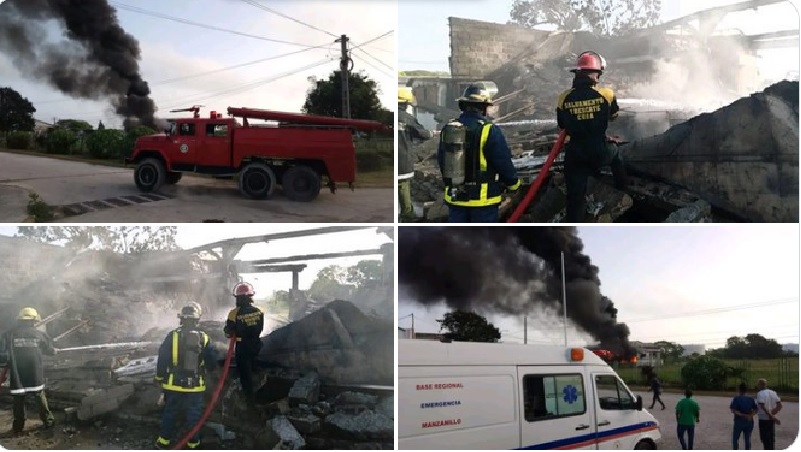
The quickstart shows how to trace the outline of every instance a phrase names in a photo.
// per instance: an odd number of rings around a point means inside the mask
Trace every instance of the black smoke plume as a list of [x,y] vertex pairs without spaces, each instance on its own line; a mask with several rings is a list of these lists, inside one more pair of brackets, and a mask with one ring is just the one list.
[[[124,118],[126,128],[139,124],[155,128],[154,115],[156,109],[148,85],[142,78],[139,70],[140,48],[137,40],[122,29],[118,21],[115,10],[104,0],[7,0],[0,7],[0,50],[10,56],[16,66],[23,74],[45,81],[62,92],[74,98],[98,100],[108,99],[114,107],[117,114]],[[63,40],[49,43],[47,31],[53,20],[62,28]]]
[[583,252],[583,244],[574,227],[400,227],[398,234],[398,281],[412,292],[419,304],[430,305],[445,302],[451,309],[471,310],[512,315],[529,314],[539,306],[555,309],[562,313],[562,286],[561,253],[565,253],[565,280],[568,318],[595,338],[603,347],[627,356],[632,354],[627,325],[616,322],[617,310],[611,300],[601,294],[598,269]]

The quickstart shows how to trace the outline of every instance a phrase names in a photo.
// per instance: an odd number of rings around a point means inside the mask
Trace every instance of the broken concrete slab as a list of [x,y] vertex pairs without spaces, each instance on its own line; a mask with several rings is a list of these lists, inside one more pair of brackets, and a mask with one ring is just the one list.
[[377,440],[391,438],[394,436],[394,420],[384,414],[371,410],[365,410],[358,414],[352,415],[339,412],[333,414],[326,417],[325,421],[325,425],[334,431],[359,440]]
[[286,416],[277,416],[268,423],[277,436],[282,449],[288,448],[292,450],[298,450],[303,448],[306,444],[305,440],[303,437],[293,425]]
[[318,373],[312,372],[305,375],[303,378],[296,380],[289,392],[289,400],[290,406],[297,406],[300,404],[316,404],[319,398],[320,384]]
[[337,395],[332,402],[335,405],[366,405],[372,407],[376,405],[378,398],[372,395],[358,392],[346,391]]
[[84,421],[92,419],[98,416],[112,412],[117,410],[122,402],[131,397],[135,393],[135,388],[133,384],[125,384],[96,392],[83,398],[77,413],[78,420]]
[[318,432],[321,427],[321,419],[313,414],[307,414],[305,415],[290,415],[286,417],[298,431],[304,435]]
[[704,223],[711,222],[712,208],[710,204],[704,200],[699,200],[685,207],[678,209],[670,214],[664,222],[667,223]]

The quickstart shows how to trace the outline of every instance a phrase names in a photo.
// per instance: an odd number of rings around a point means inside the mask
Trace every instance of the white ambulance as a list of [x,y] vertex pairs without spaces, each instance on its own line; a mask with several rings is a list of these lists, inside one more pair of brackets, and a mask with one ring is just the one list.
[[587,349],[536,345],[455,342],[445,343],[424,340],[398,339],[398,427],[399,449],[460,449],[656,449],[656,441],[661,437],[657,420],[642,407],[642,396],[635,397],[611,367]]

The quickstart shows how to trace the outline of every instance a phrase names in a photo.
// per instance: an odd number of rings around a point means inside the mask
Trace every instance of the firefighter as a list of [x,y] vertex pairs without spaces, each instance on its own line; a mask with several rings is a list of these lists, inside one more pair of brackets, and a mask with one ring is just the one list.
[[[205,379],[206,371],[217,367],[217,354],[206,333],[198,329],[202,310],[196,302],[182,308],[178,315],[180,326],[168,334],[160,346],[155,380],[162,386],[164,405],[159,436],[156,441],[156,448],[165,449],[171,446],[171,439],[178,416],[182,413],[189,428],[194,427],[200,420],[204,406],[206,384]],[[188,449],[196,449],[200,447],[200,434],[196,433],[187,443]]]
[[511,158],[511,152],[502,131],[487,118],[487,109],[492,103],[488,92],[480,86],[472,85],[465,89],[463,96],[456,100],[462,113],[458,119],[450,122],[443,129],[438,150],[437,157],[445,185],[444,200],[449,208],[449,223],[490,223],[499,221],[499,207],[504,189],[514,191],[519,188],[520,182]]
[[398,88],[398,185],[399,209],[401,221],[413,221],[415,217],[413,209],[411,194],[411,180],[414,175],[414,168],[415,158],[410,148],[415,139],[423,141],[432,138],[431,132],[421,125],[409,110],[413,107],[415,100],[410,88]]
[[45,333],[36,329],[36,322],[42,320],[35,308],[25,307],[19,313],[17,317],[17,325],[3,335],[3,360],[6,364],[8,375],[10,375],[10,392],[13,397],[13,412],[12,433],[15,437],[22,434],[26,418],[26,410],[25,403],[27,394],[33,394],[37,402],[39,414],[44,429],[51,429],[54,425],[54,417],[48,406],[45,391],[45,383],[42,359],[42,354],[55,355],[56,351],[51,338]]
[[224,331],[227,337],[236,336],[236,342],[235,359],[243,394],[248,406],[252,408],[255,404],[253,382],[253,367],[262,345],[260,337],[264,324],[264,315],[262,311],[253,305],[253,298],[255,291],[251,283],[241,282],[234,287],[233,294],[236,300],[236,307],[229,312]]
[[606,135],[609,121],[616,120],[619,109],[613,89],[597,87],[606,65],[602,56],[594,52],[584,52],[578,57],[576,67],[570,71],[575,74],[571,89],[565,91],[558,97],[557,112],[558,128],[566,130],[568,137],[565,146],[566,222],[574,223],[583,221],[586,209],[586,192],[589,177],[597,173],[603,166],[611,166],[616,187],[623,190],[627,185],[627,178],[623,162],[618,149],[618,138]]

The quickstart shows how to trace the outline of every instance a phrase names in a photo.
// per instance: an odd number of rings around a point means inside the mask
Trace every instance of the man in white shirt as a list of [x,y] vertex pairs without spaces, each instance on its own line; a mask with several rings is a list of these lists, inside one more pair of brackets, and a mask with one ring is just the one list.
[[780,421],[775,416],[782,410],[782,404],[780,399],[776,392],[767,388],[767,383],[766,379],[758,379],[757,384],[758,392],[756,398],[758,409],[759,431],[761,441],[765,450],[775,450],[775,426],[780,425]]

